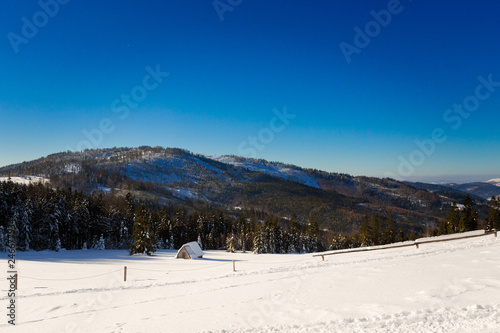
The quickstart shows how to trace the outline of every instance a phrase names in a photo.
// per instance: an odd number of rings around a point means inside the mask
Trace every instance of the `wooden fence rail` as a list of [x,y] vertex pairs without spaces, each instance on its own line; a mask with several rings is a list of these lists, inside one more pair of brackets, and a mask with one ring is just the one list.
[[463,239],[478,237],[486,236],[489,235],[494,234],[495,237],[497,237],[497,233],[496,229],[494,229],[490,231],[485,231],[485,233],[484,234],[472,235],[468,235],[453,237],[437,240],[429,239],[431,240],[417,240],[416,239],[415,244],[418,250],[419,244],[434,243],[439,242],[456,240]]
[[418,250],[420,245],[430,243],[442,242],[463,239],[493,235],[497,238],[497,232],[496,228],[491,230],[485,230],[485,234],[471,235],[466,235],[460,236],[441,239],[436,239],[424,240],[422,239],[409,243],[398,245],[377,246],[376,248],[366,247],[349,250],[339,250],[334,252],[318,254],[313,255],[313,257],[322,257],[322,261],[325,261],[324,257],[330,255],[335,255],[351,253],[373,251],[391,249],[406,247],[415,246]]

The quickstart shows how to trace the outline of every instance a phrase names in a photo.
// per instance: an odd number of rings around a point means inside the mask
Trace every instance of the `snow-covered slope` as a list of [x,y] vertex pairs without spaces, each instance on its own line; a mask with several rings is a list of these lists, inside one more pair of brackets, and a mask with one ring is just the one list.
[[[491,333],[500,331],[500,243],[492,234],[484,237],[421,245],[419,249],[413,247],[328,256],[324,262],[310,254],[294,255],[256,255],[249,253],[230,253],[219,251],[206,251],[203,260],[176,260],[174,251],[159,252],[153,257],[127,255],[126,251],[75,251],[18,253],[19,285],[17,304],[17,327],[11,327],[4,318],[0,323],[0,332],[278,332],[444,332]],[[7,305],[7,284],[1,284],[0,304]],[[127,266],[127,281],[124,282],[124,266]],[[234,259],[237,272],[232,271]]]
[[298,182],[311,187],[320,188],[318,180],[297,169],[279,164],[265,161],[242,158],[241,157],[237,158],[230,156],[206,156],[206,157],[214,160],[223,163],[245,168],[249,170],[265,173],[273,176]]
[[487,183],[497,186],[500,186],[500,178],[495,178],[497,179],[491,179],[487,181],[484,182]]
[[33,176],[23,176],[25,175],[18,177],[0,177],[0,182],[7,181],[9,180],[15,183],[24,184],[26,185],[41,182],[41,183],[45,183],[49,181],[49,179],[41,177]]

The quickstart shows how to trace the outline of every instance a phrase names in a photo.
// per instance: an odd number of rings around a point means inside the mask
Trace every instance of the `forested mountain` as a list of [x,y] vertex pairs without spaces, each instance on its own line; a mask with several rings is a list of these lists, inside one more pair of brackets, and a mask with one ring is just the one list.
[[[427,188],[394,180],[369,177],[355,177],[348,175],[301,168],[293,165],[232,156],[214,157],[190,153],[182,149],[143,146],[136,148],[116,148],[57,153],[33,161],[25,162],[0,168],[0,176],[8,177],[33,175],[48,178],[50,188],[95,198],[119,202],[129,194],[135,198],[137,204],[144,203],[152,207],[183,207],[187,213],[215,210],[235,219],[245,212],[253,212],[254,220],[258,221],[260,213],[263,221],[274,216],[279,220],[274,222],[290,231],[292,218],[304,231],[313,219],[322,233],[349,233],[358,232],[365,216],[378,216],[382,221],[390,219],[404,232],[424,233],[437,228],[445,217],[453,202],[462,203],[467,193],[449,188]],[[484,221],[488,213],[488,205],[485,199],[473,196],[479,215],[479,219]],[[170,215],[178,208],[171,208]],[[75,246],[83,246],[79,240]],[[114,209],[112,204],[105,209]]]

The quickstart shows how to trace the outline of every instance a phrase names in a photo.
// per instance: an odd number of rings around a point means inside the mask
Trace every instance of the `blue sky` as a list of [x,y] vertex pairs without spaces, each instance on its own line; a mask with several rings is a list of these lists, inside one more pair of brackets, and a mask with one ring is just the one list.
[[[3,0],[0,7],[0,165],[22,162],[60,151],[93,148],[147,145],[184,148],[197,153],[212,155],[233,154],[284,162],[328,171],[371,176],[391,176],[398,179],[468,181],[500,177],[500,143],[499,139],[500,109],[500,47],[498,43],[500,3],[457,0],[447,3],[418,0],[384,1],[188,1],[81,1],[55,0],[29,1]],[[455,112],[452,106],[465,103],[471,111]]]

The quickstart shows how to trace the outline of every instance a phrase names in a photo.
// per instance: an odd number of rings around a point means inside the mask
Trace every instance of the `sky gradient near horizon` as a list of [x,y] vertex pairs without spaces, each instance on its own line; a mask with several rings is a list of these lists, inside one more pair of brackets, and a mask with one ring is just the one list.
[[96,148],[145,145],[183,148],[196,153],[211,155],[232,154],[294,164],[304,167],[356,175],[389,176],[400,179],[432,181],[477,181],[500,177],[500,45],[497,37],[500,32],[500,3],[459,0],[449,4],[419,0],[383,1],[243,1],[239,0],[197,1],[192,0],[158,1],[79,1],[57,0],[26,1],[4,0],[0,5],[0,166],[30,160],[60,151]]

